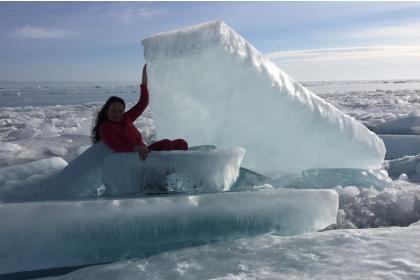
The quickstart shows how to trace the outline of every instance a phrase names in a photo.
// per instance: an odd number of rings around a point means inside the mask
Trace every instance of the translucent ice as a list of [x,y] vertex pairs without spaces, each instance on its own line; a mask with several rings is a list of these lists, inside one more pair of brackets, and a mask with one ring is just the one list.
[[162,196],[137,199],[60,202],[36,202],[0,204],[0,218],[2,225],[0,232],[0,247],[1,257],[0,274],[48,268],[73,266],[107,262],[144,256],[172,249],[247,236],[253,236],[266,233],[274,233],[280,235],[288,235],[319,230],[336,222],[338,203],[337,191],[329,190],[292,190],[281,189],[270,191],[256,191],[230,192],[189,196]]
[[45,183],[52,175],[57,173],[67,166],[67,162],[61,158],[57,157],[53,157],[51,158],[43,159],[22,164],[1,168],[0,169],[0,201],[6,202],[11,201],[17,201],[30,200],[42,193],[45,190],[39,186]]
[[359,122],[343,113],[296,82],[276,66],[236,32],[222,22],[211,22],[187,28],[155,35],[143,40],[145,58],[148,62],[149,84],[152,107],[158,138],[186,138],[192,146],[210,142],[221,148],[240,146],[247,150],[243,166],[268,176],[314,168],[380,168],[385,154],[384,142]]
[[386,167],[390,175],[394,178],[399,178],[401,174],[405,174],[411,182],[420,182],[420,154],[415,156],[407,156],[400,158],[392,160],[386,161]]
[[420,274],[420,244],[418,240],[420,232],[420,225],[416,225],[408,227],[400,227],[358,230],[339,230],[288,237],[283,237],[267,235],[250,238],[245,238],[181,250],[173,251],[143,259],[132,260],[85,268],[57,278],[57,280],[74,280],[97,279],[105,280],[122,279],[171,279],[175,280],[194,279],[315,279],[332,280],[339,279],[343,280],[366,279],[374,280],[391,279],[417,279]]
[[415,111],[410,113],[407,117],[399,118],[394,119],[377,125],[371,128],[377,133],[380,134],[396,134],[400,135],[413,134],[420,134],[420,115]]
[[286,184],[283,186],[298,188],[331,188],[338,185],[345,186],[356,186],[360,188],[368,188],[372,186],[377,189],[381,190],[392,185],[392,179],[390,178],[385,170],[350,169],[312,169],[310,170],[304,170],[301,177],[297,178]]
[[416,185],[399,180],[394,182],[392,186],[384,189],[383,191],[379,191],[373,188],[358,189],[354,187],[347,187],[343,188],[339,186],[335,188],[339,194],[340,203],[339,208],[343,210],[341,219],[338,219],[338,227],[342,227],[351,224],[358,228],[380,227],[387,226],[407,226],[419,220],[420,218],[420,188]]
[[395,159],[403,157],[407,155],[411,156],[420,154],[420,135],[380,135],[386,147],[386,159]]
[[234,148],[218,150],[218,149],[187,151],[172,151],[152,152],[146,161],[141,161],[137,153],[124,153],[114,154],[106,158],[103,167],[102,177],[105,185],[110,192],[116,194],[132,194],[148,192],[152,192],[162,188],[168,187],[172,190],[179,191],[197,191],[201,192],[228,191],[238,178],[240,165],[245,152],[244,148],[234,147]]

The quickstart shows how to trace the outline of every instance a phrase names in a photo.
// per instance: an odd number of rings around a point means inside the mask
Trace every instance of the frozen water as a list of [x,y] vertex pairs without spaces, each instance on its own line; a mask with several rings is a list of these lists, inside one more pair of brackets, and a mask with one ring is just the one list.
[[67,166],[67,162],[61,158],[57,157],[52,157],[18,165],[0,168],[0,201],[6,202],[9,201],[13,201],[30,200],[44,191],[46,191],[39,186],[44,183],[54,174],[60,171]]
[[410,134],[420,134],[420,116],[417,114],[420,112],[413,111],[409,116],[392,120],[385,122],[379,124],[373,127],[372,126],[372,130],[379,134],[397,134],[401,135]]
[[[220,278],[297,278],[348,279],[359,279],[363,277],[371,279],[397,278],[416,279],[418,273],[418,232],[407,232],[405,228],[386,228],[375,230],[367,229],[355,231],[345,231],[339,230],[307,235],[314,243],[300,237],[286,238],[268,236],[269,240],[286,240],[277,247],[271,242],[259,242],[246,253],[238,244],[250,244],[255,238],[242,239],[241,243],[233,242],[232,248],[226,243],[210,245],[193,249],[197,257],[193,258],[179,250],[162,256],[169,256],[162,262],[156,261],[158,256],[141,260],[113,264],[104,269],[85,274],[85,270],[69,275],[67,279],[88,279],[87,274],[100,279],[124,277],[135,279],[141,278],[143,271],[150,278],[160,278],[166,271],[169,278],[195,279],[209,273],[220,273]],[[89,134],[94,115],[107,98],[111,95],[118,95],[126,100],[129,108],[138,98],[138,84],[129,82],[115,85],[72,83],[58,85],[50,82],[36,83],[0,83],[0,167],[16,167],[22,164],[59,156],[69,163],[90,145]],[[317,176],[329,186],[338,183],[342,186],[335,188],[341,197],[336,228],[369,227],[396,225],[404,226],[419,219],[419,185],[408,182],[418,182],[417,155],[389,161],[388,174],[395,179],[405,177],[405,181],[397,180],[383,190],[357,186],[370,182],[381,185],[381,171],[373,171],[366,176],[361,173],[369,170],[354,170],[339,177],[345,169],[323,170]],[[344,112],[373,129],[379,124],[403,118],[415,117],[420,109],[420,81],[370,81],[326,82],[304,83],[308,88]],[[267,183],[268,178],[249,169],[241,168],[240,175],[235,186],[258,190],[271,190],[279,185]],[[134,123],[141,131],[147,143],[154,139],[155,132],[152,115],[148,112]],[[26,235],[29,239],[35,232],[38,244],[60,243],[58,235],[40,237],[41,228],[26,224]],[[37,176],[18,177],[19,173],[9,170],[7,179],[29,183],[20,190],[29,190],[32,182],[37,182]],[[416,125],[405,125],[411,131],[389,131],[404,134],[417,134]],[[403,138],[397,135],[396,150],[406,145],[398,142],[413,137]],[[104,189],[101,185],[97,190],[93,188],[89,190],[99,196]],[[44,169],[32,170],[40,175],[48,173],[46,164]],[[89,259],[103,251],[92,249]],[[41,262],[43,256],[38,255],[25,263],[35,260]],[[119,218],[115,218],[113,232],[117,231]],[[167,243],[166,249],[175,249],[176,245]],[[86,227],[73,230],[81,235]],[[72,205],[83,205],[83,201],[73,201]],[[190,270],[194,267],[200,271],[198,275]],[[255,112],[254,117],[260,121],[259,112]],[[62,241],[72,235],[62,234]],[[51,168],[51,173],[56,172],[61,168]],[[0,252],[0,267],[3,267],[2,256]],[[18,263],[22,264],[24,260],[19,255]],[[126,211],[120,210],[120,216],[124,217]],[[0,233],[6,228],[2,221]],[[101,234],[106,235],[108,223]],[[266,137],[263,133],[251,137]],[[18,204],[23,210],[27,203]],[[331,236],[328,242],[323,236]],[[17,205],[13,214],[19,212]],[[123,257],[136,256],[129,253]],[[29,214],[32,218],[37,212]],[[58,224],[65,224],[65,219]],[[2,185],[6,182],[3,177]]]
[[185,196],[162,196],[137,199],[62,202],[36,202],[0,204],[0,219],[3,227],[0,233],[0,245],[1,259],[0,274],[21,271],[101,263],[144,256],[176,248],[268,233],[287,235],[319,230],[336,222],[338,203],[338,194],[333,190],[292,190],[280,189],[271,191],[231,192]]
[[141,161],[137,153],[114,153],[104,144],[100,141],[87,149],[68,165],[62,158],[45,159],[12,167],[7,167],[0,169],[0,200],[4,202],[31,201],[39,200],[88,198],[100,195],[134,195],[164,191],[201,192],[228,191],[235,182],[239,175],[240,163],[246,151],[240,147],[221,150],[211,149],[183,151],[152,152],[146,161]]
[[228,191],[235,182],[239,175],[239,170],[242,159],[245,153],[244,149],[235,146],[235,148],[185,151],[172,151],[152,152],[146,161],[140,161],[138,153],[120,153],[109,156],[104,161],[102,177],[105,185],[110,192],[114,194],[125,194],[123,195],[157,191],[167,188],[174,191],[203,192]]
[[149,85],[151,96],[151,104],[158,137],[163,138],[185,138],[193,145],[212,143],[221,148],[239,145],[247,150],[243,165],[264,175],[275,176],[281,173],[293,172],[314,168],[380,168],[384,158],[385,150],[383,143],[378,137],[359,122],[340,111],[302,86],[280,70],[242,37],[222,22],[212,22],[174,31],[155,35],[143,40],[145,56],[148,63]]
[[93,197],[97,195],[97,189],[103,185],[101,177],[103,164],[105,157],[114,153],[104,143],[98,142],[68,164],[63,159],[56,157],[49,159],[44,159],[15,166],[7,167],[0,169],[0,188],[0,199],[4,202],[33,201],[39,200],[62,199],[71,199]]
[[354,187],[337,187],[336,189],[340,196],[340,204],[339,209],[344,210],[339,213],[338,223],[338,227],[346,227],[350,224],[358,228],[382,227],[389,226],[406,226],[419,220],[420,218],[420,190],[419,186],[403,181],[395,181],[392,186],[380,191],[373,188],[367,189],[357,189]]
[[398,81],[387,80],[385,81],[351,81],[319,82],[305,83],[303,84],[329,102],[335,105],[337,108],[362,122],[373,129],[380,123],[391,121],[400,118],[408,117],[410,115],[416,115],[417,113],[411,114],[420,110],[420,80],[410,80],[403,83],[395,83]]
[[300,176],[290,176],[280,177],[269,182],[271,184],[277,187],[308,188],[332,188],[338,185],[345,186],[356,186],[360,188],[368,188],[372,186],[382,191],[384,188],[392,186],[392,179],[390,178],[385,170],[354,169],[311,169],[309,170],[304,170]]
[[101,176],[102,174],[103,164],[106,157],[114,153],[112,150],[101,141],[93,145],[72,161],[59,173],[49,180],[43,188],[46,190],[44,194],[36,198],[36,200],[49,199],[71,199],[93,197],[97,195],[97,189],[101,187],[103,183]]
[[131,102],[138,98],[138,86],[137,82],[96,82],[94,81],[86,82],[23,82],[0,81],[0,106],[5,107],[30,106],[35,106],[74,105],[78,105],[93,102],[104,102],[110,95],[118,95]]
[[420,154],[415,156],[406,156],[398,159],[390,160],[386,162],[386,167],[390,176],[394,178],[399,178],[403,173],[408,177],[410,181],[415,182],[420,182]]
[[105,280],[112,279],[203,279],[326,279],[330,280],[341,279],[345,280],[368,279],[374,280],[393,279],[417,279],[420,274],[420,244],[418,240],[420,228],[417,224],[407,228],[391,228],[356,230],[338,230],[319,233],[311,233],[290,237],[267,235],[251,238],[246,238],[214,244],[163,253],[146,259],[139,259],[86,268],[55,279],[68,280],[101,279]]
[[406,155],[415,155],[420,154],[420,135],[380,135],[386,147],[386,159],[395,159],[400,158]]
[[273,179],[243,168],[241,168],[239,178],[231,190],[237,190],[252,189],[257,185],[269,184],[276,188],[285,188],[308,189],[314,188],[317,189],[333,188],[339,185],[344,186],[355,186],[359,188],[366,188],[373,187],[379,190],[392,186],[392,180],[388,175],[387,170],[353,169],[313,169],[301,171],[301,174],[292,174],[278,177]]
[[[8,107],[1,107],[0,112],[0,167],[13,165],[45,158],[53,156],[58,156],[63,158],[69,162],[78,155],[77,150],[79,147],[89,145],[91,141],[90,136],[95,115],[102,104],[96,103],[89,103],[87,104],[71,105]],[[150,115],[149,110],[135,122],[136,127],[140,129],[147,144],[154,139],[154,125]],[[79,95],[69,94],[71,93],[64,94],[68,99],[72,98],[76,100]],[[33,93],[32,99],[43,100],[43,93],[39,96]],[[5,96],[0,95],[0,106],[3,106],[3,97]],[[44,102],[48,102],[51,100],[47,98],[51,94],[46,94]],[[133,102],[127,102],[127,108],[133,105]],[[101,97],[105,100],[108,97],[102,93]]]

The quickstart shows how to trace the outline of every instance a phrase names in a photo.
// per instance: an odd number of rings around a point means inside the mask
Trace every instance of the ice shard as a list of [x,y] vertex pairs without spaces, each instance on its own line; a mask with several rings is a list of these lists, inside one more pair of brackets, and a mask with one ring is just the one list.
[[268,233],[283,235],[289,235],[319,230],[335,222],[338,209],[338,193],[332,190],[295,190],[280,189],[271,191],[255,191],[231,192],[185,196],[174,195],[132,199],[112,200],[36,202],[0,204],[0,219],[1,223],[0,238],[0,274],[34,270],[101,263],[146,256],[171,249]]
[[292,79],[236,32],[223,22],[217,21],[168,32],[153,35],[142,40],[145,58],[148,64],[149,83],[151,106],[158,138],[186,138],[192,146],[210,143],[222,148],[240,146],[248,150],[242,166],[269,176],[275,176],[280,173],[297,172],[307,169],[328,168],[354,168],[369,169],[380,168],[384,159],[385,149],[382,140],[355,119],[343,113]]

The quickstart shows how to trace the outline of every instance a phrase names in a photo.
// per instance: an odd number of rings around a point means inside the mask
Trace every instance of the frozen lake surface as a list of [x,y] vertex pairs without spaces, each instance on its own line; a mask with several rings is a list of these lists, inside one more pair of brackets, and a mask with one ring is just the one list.
[[[177,250],[144,258],[118,262],[103,266],[82,269],[59,279],[85,279],[91,276],[95,279],[137,279],[144,276],[153,279],[197,279],[200,275],[207,279],[248,279],[259,278],[266,279],[294,277],[298,279],[333,279],[337,277],[344,279],[359,279],[363,277],[374,279],[383,279],[387,277],[398,279],[414,279],[419,272],[416,239],[420,233],[418,226],[406,227],[420,219],[420,189],[416,154],[390,161],[389,166],[395,166],[389,174],[394,180],[387,179],[378,172],[342,170],[321,173],[317,171],[307,172],[304,179],[285,181],[267,182],[254,186],[255,190],[266,191],[293,183],[303,189],[322,181],[335,183],[324,187],[335,189],[339,195],[338,225],[333,226],[326,232],[285,237],[270,235],[243,238],[236,240]],[[90,132],[95,113],[110,95],[122,96],[128,103],[127,107],[133,106],[139,97],[138,86],[135,82],[58,83],[54,82],[24,83],[0,82],[0,188],[13,186],[13,181],[26,179],[9,173],[23,164],[50,158],[60,158],[69,162],[78,156],[90,143]],[[416,115],[420,110],[420,80],[390,81],[310,82],[302,84],[344,112],[372,128],[382,123]],[[134,123],[141,131],[147,143],[157,139],[153,117],[153,107]],[[58,166],[45,167],[45,177]],[[367,229],[373,227],[383,227],[380,229]],[[404,137],[393,135],[400,140]],[[404,226],[399,229],[391,226]]]

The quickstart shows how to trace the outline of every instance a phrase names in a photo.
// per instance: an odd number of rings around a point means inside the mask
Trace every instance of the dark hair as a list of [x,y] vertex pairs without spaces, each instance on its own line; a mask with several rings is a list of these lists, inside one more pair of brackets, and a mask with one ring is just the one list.
[[125,103],[123,99],[119,97],[115,96],[111,96],[106,102],[98,113],[97,115],[95,124],[92,130],[91,136],[92,140],[93,143],[97,143],[100,139],[99,131],[99,127],[102,123],[108,119],[107,114],[107,112],[112,103],[116,102],[121,104],[125,107]]

